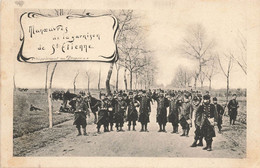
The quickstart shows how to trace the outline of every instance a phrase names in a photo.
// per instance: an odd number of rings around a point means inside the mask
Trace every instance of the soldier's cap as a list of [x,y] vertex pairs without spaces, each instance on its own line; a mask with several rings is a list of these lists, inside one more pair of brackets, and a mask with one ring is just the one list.
[[233,94],[232,96],[237,96],[237,94]]
[[203,98],[205,100],[210,100],[210,96],[208,95],[204,95]]
[[123,93],[123,96],[126,97],[128,95],[125,93]]
[[100,93],[100,96],[106,96],[105,93]]
[[160,90],[160,93],[164,93],[164,90]]
[[198,96],[194,96],[193,101],[200,101],[200,98]]
[[146,93],[146,91],[144,90],[141,91],[144,93]]
[[81,94],[79,94],[78,93],[77,98],[80,98],[81,96]]
[[170,96],[173,97],[176,95],[174,93],[170,93]]
[[129,95],[133,95],[133,92],[129,92]]
[[214,96],[213,101],[217,101],[217,98],[215,97]]
[[112,93],[108,93],[107,96],[112,96]]
[[122,97],[122,94],[118,94],[118,97]]

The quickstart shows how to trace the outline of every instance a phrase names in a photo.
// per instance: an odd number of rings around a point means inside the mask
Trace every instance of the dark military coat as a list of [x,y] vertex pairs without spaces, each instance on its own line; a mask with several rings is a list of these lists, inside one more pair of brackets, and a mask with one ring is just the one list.
[[123,100],[116,100],[115,105],[115,122],[118,123],[123,123],[124,121],[125,112],[127,107],[127,103]]
[[128,106],[127,115],[127,121],[136,121],[138,118],[138,113],[136,109],[137,106],[139,106],[139,104],[137,100],[133,98],[132,99],[128,99],[127,102],[127,108]]
[[168,121],[174,124],[178,124],[179,122],[179,107],[177,103],[177,100],[175,99],[173,99],[169,101],[169,110]]
[[169,107],[169,100],[167,98],[163,97],[156,97],[155,99],[157,102],[157,122],[163,124],[167,123],[167,107]]
[[149,117],[151,110],[151,99],[149,97],[145,96],[139,96],[135,98],[140,102],[139,113],[139,122],[144,123],[150,122]]
[[228,104],[228,113],[230,117],[234,119],[235,117],[236,119],[237,114],[237,110],[239,106],[238,105],[238,101],[237,101],[233,99],[234,100],[230,100]]
[[208,139],[209,139],[216,136],[214,128],[214,125],[211,125],[209,119],[214,119],[214,122],[217,122],[217,114],[215,108],[213,104],[208,104],[210,105],[201,104],[203,105],[200,105],[197,112],[197,116],[195,117],[199,117],[197,119],[198,122],[197,123],[201,128],[201,130],[202,136]]

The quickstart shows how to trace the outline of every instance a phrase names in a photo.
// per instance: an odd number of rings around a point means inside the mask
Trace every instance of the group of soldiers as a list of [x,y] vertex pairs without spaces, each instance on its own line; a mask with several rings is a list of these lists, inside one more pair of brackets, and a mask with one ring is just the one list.
[[[213,98],[213,103],[211,103],[211,98],[208,91],[203,97],[199,91],[174,91],[172,90],[166,91],[159,89],[152,92],[151,90],[147,91],[143,90],[127,92],[123,91],[106,94],[100,93],[99,99],[93,98],[89,92],[86,96],[84,92],[82,92],[69,103],[73,107],[75,118],[74,123],[78,130],[78,135],[82,135],[80,125],[83,129],[83,134],[87,136],[86,129],[87,121],[86,123],[87,114],[97,112],[97,133],[101,133],[100,128],[104,126],[104,132],[108,132],[113,131],[114,124],[118,132],[123,132],[124,121],[128,121],[128,131],[130,131],[132,125],[132,130],[136,131],[135,127],[138,120],[141,124],[141,128],[140,132],[149,132],[147,126],[150,121],[151,105],[157,101],[157,110],[156,121],[158,124],[159,128],[158,132],[166,132],[166,126],[167,122],[171,123],[173,129],[172,133],[178,133],[179,123],[182,128],[182,132],[181,136],[188,137],[190,129],[192,126],[193,115],[194,116],[195,134],[194,141],[190,147],[203,146],[203,138],[205,139],[206,143],[204,150],[211,151],[213,138],[216,136],[214,126],[218,127],[219,132],[221,132],[222,124],[222,117],[224,113],[224,109],[217,101],[216,97]],[[238,103],[236,99],[236,94],[234,94],[232,100],[229,101],[228,106],[228,110],[230,118],[230,124],[235,124],[237,113]]]

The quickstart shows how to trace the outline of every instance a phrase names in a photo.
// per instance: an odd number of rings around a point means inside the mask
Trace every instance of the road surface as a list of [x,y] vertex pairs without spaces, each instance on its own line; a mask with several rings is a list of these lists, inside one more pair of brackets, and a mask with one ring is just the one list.
[[[63,128],[69,133],[64,137],[58,138],[45,146],[28,152],[25,156],[101,156],[140,157],[199,157],[232,158],[241,158],[245,157],[245,144],[239,144],[239,142],[234,141],[234,130],[228,124],[227,118],[224,119],[223,134],[215,133],[217,134],[213,141],[213,152],[205,151],[200,147],[191,148],[190,145],[192,144],[194,135],[194,127],[192,127],[189,137],[181,137],[180,134],[171,134],[172,128],[171,124],[168,123],[166,127],[168,133],[158,132],[158,126],[156,122],[156,105],[153,105],[150,119],[151,121],[148,125],[149,132],[139,132],[140,128],[140,123],[137,124],[137,131],[127,131],[127,124],[124,125],[125,132],[117,132],[115,131],[106,133],[96,134],[96,125],[92,124],[87,126],[88,136],[77,136],[77,129],[72,125],[73,121],[68,121],[54,127]],[[236,127],[243,126],[239,123]],[[181,133],[181,128],[179,128],[179,132]],[[243,140],[242,143],[246,143]],[[204,145],[205,147],[205,140]]]

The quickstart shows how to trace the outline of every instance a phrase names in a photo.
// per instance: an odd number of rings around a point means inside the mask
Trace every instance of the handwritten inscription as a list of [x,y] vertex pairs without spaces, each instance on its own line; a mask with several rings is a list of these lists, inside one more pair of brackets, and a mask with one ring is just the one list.
[[105,61],[107,62],[116,61],[116,47],[115,40],[117,28],[117,21],[112,15],[92,16],[85,16],[83,15],[50,17],[34,13],[26,13],[21,16],[21,26],[23,35],[21,48],[18,56],[18,60],[21,61],[35,63],[39,62],[60,61]]

